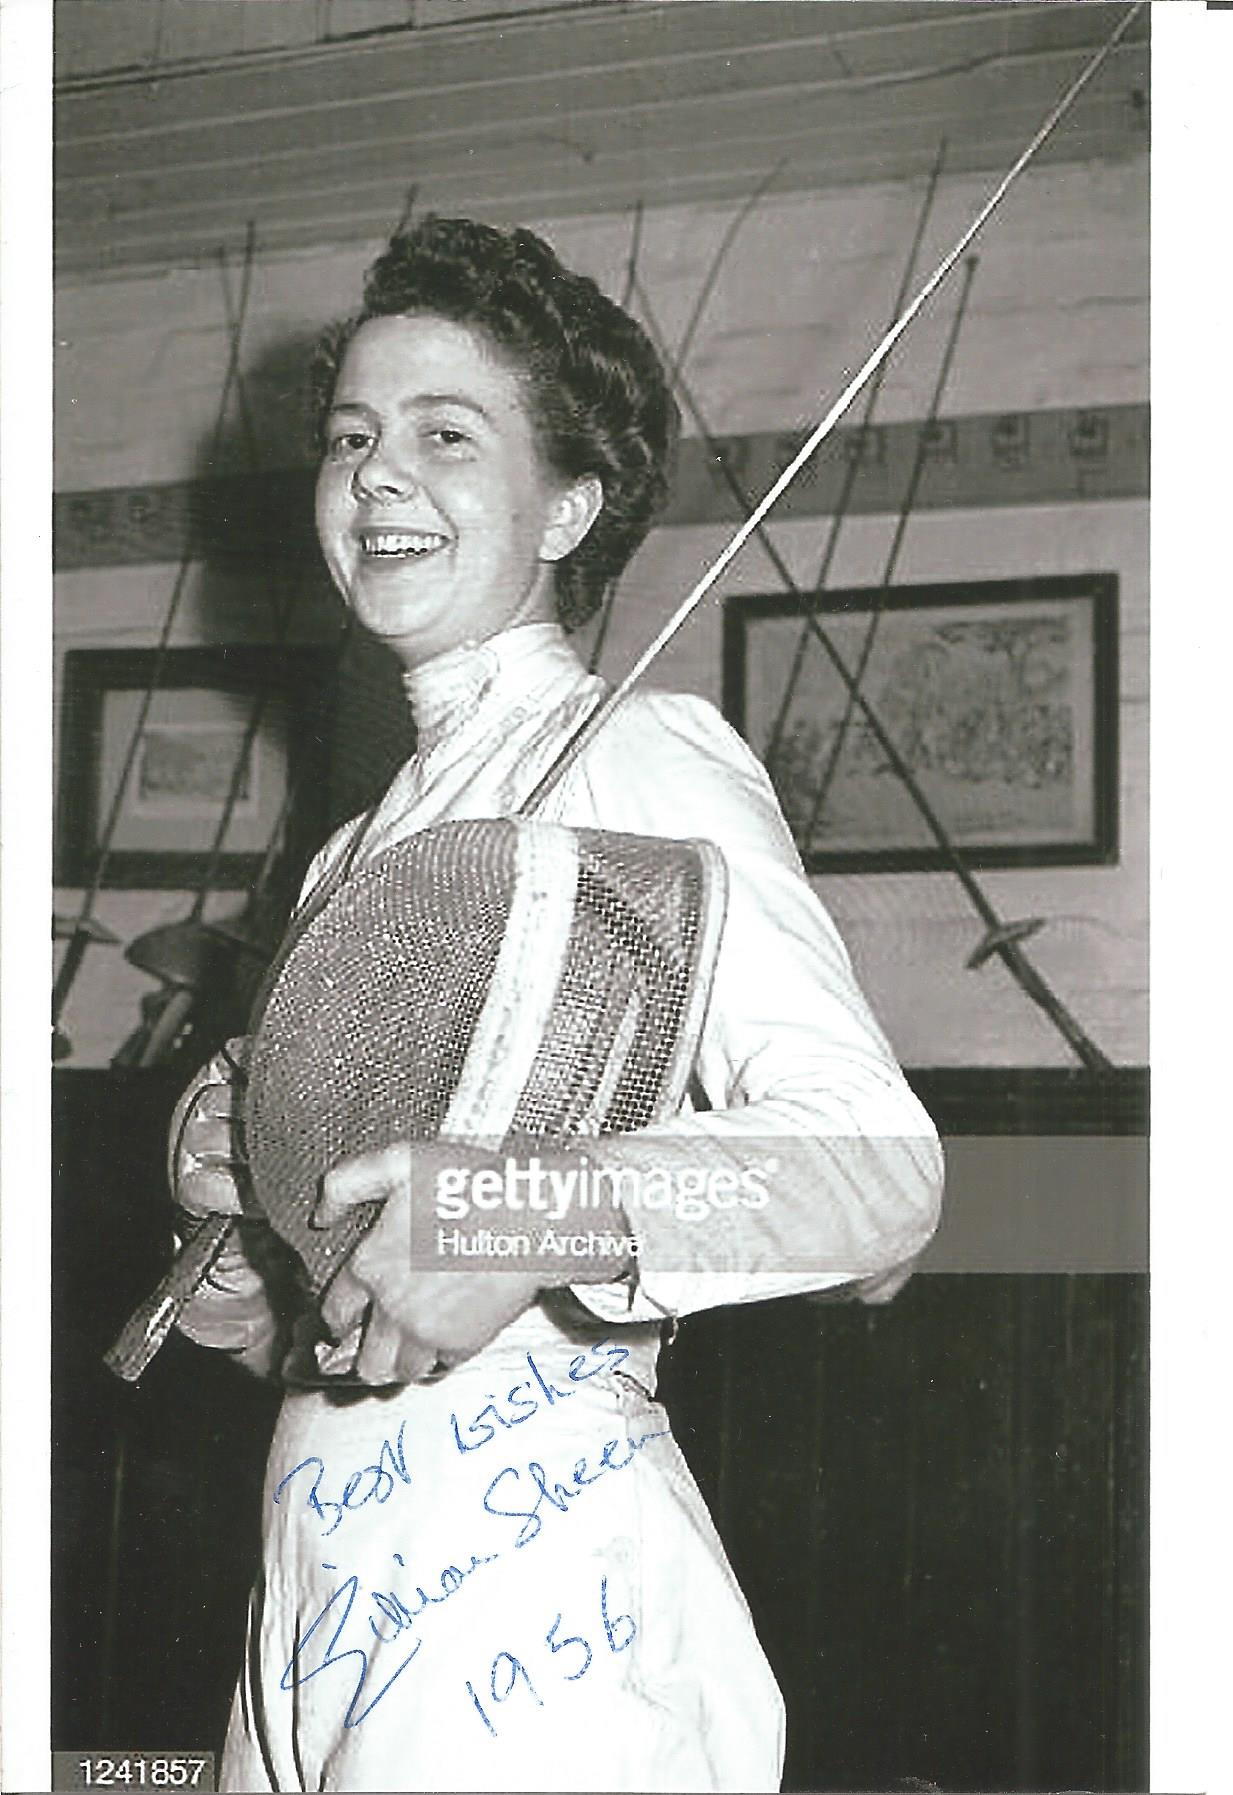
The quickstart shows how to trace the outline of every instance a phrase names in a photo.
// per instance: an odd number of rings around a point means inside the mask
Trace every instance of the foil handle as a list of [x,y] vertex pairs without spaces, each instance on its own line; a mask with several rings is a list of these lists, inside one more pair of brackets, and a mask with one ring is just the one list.
[[126,1382],[136,1382],[161,1348],[175,1322],[205,1280],[232,1235],[233,1217],[215,1214],[206,1219],[179,1251],[152,1294],[136,1309],[103,1360],[109,1369]]

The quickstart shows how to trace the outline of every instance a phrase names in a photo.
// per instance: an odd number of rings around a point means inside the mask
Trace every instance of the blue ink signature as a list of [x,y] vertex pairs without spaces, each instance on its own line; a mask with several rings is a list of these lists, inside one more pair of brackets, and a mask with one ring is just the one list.
[[[388,1592],[372,1591],[372,1600],[383,1618],[393,1624],[395,1630],[392,1635],[383,1634],[372,1619],[369,1624],[374,1636],[385,1643],[391,1643],[431,1607],[440,1605],[449,1600],[478,1568],[497,1559],[501,1554],[494,1552],[481,1556],[472,1553],[466,1569],[462,1570],[452,1564],[443,1569],[438,1579],[441,1594],[428,1595],[420,1584],[414,1591],[419,1606],[411,1608],[394,1589]],[[392,1555],[400,1566],[405,1568],[405,1560],[397,1552]]]
[[[496,1398],[489,1393],[487,1403],[463,1428],[456,1413],[450,1414],[450,1425],[458,1451],[464,1454],[478,1450],[495,1439],[497,1428],[510,1429],[577,1393],[577,1386],[620,1366],[630,1356],[627,1348],[604,1341],[571,1359],[563,1388],[544,1376],[530,1351],[526,1356],[530,1377],[512,1386],[503,1401],[512,1414],[503,1414]],[[351,1473],[337,1496],[323,1494],[327,1464],[318,1454],[305,1457],[282,1478],[271,1496],[274,1503],[282,1505],[284,1491],[300,1476],[305,1506],[324,1524],[319,1537],[327,1538],[340,1527],[346,1515],[374,1502],[384,1506],[399,1485],[407,1487],[412,1481],[407,1462],[404,1419],[394,1439],[385,1438],[374,1461]],[[493,1423],[483,1418],[491,1414]]]
[[[421,1650],[425,1640],[420,1637],[373,1696],[356,1712],[369,1679],[370,1655],[360,1644],[338,1651],[339,1641],[351,1617],[360,1587],[359,1577],[352,1573],[332,1594],[298,1641],[280,1680],[280,1689],[290,1693],[327,1669],[358,1661],[355,1686],[343,1720],[344,1728],[358,1727],[370,1714]],[[369,1628],[374,1639],[389,1646],[401,1638],[424,1612],[449,1600],[477,1570],[500,1556],[494,1552],[481,1557],[473,1554],[464,1570],[452,1564],[442,1570],[438,1580],[441,1594],[430,1595],[418,1584],[415,1591],[417,1606],[412,1607],[394,1590],[370,1590],[370,1598],[380,1618],[394,1629],[388,1633],[381,1630],[375,1617],[369,1616]],[[319,1662],[306,1669],[303,1660],[308,1646],[341,1602],[342,1609]],[[405,1562],[400,1553],[392,1554],[397,1563],[405,1569]],[[339,1567],[323,1561],[322,1569],[335,1570]]]
[[[567,1380],[572,1387],[562,1389],[543,1376],[531,1352],[525,1354],[531,1377],[511,1386],[503,1401],[515,1413],[510,1416],[502,1414],[496,1398],[489,1394],[487,1402],[463,1429],[456,1414],[451,1414],[450,1420],[456,1445],[460,1453],[474,1452],[495,1439],[496,1426],[507,1429],[526,1423],[543,1407],[552,1407],[576,1393],[576,1386],[602,1373],[617,1369],[629,1356],[629,1350],[612,1342],[601,1342],[591,1348],[591,1359],[604,1355],[586,1370],[588,1354],[579,1354],[570,1361]],[[486,1415],[494,1417],[492,1422],[483,1420]]]
[[521,1548],[539,1536],[544,1524],[543,1505],[564,1515],[585,1489],[610,1472],[618,1472],[628,1467],[651,1440],[668,1434],[671,1430],[663,1427],[640,1435],[605,1441],[597,1464],[590,1470],[585,1455],[575,1462],[569,1482],[549,1481],[544,1465],[536,1461],[527,1462],[526,1477],[537,1493],[531,1508],[498,1507],[491,1498],[504,1480],[513,1478],[514,1488],[502,1493],[525,1498],[526,1487],[523,1483],[523,1473],[513,1466],[504,1467],[491,1481],[483,1498],[483,1508],[492,1516],[523,1520],[513,1542],[515,1548]]
[[[360,1578],[353,1572],[334,1590],[297,1642],[279,1684],[284,1692],[292,1691],[328,1669],[352,1663],[356,1681],[342,1724],[348,1728],[361,1725],[421,1650],[425,1640],[420,1635],[378,1690],[360,1707],[369,1680],[370,1658],[366,1647],[354,1643],[338,1649],[360,1591]],[[569,1482],[551,1481],[541,1462],[529,1461],[525,1472],[537,1494],[530,1508],[501,1507],[493,1502],[494,1493],[507,1478],[521,1486],[524,1474],[515,1466],[506,1466],[491,1480],[483,1499],[483,1509],[495,1518],[521,1519],[523,1523],[512,1543],[518,1549],[534,1540],[543,1529],[542,1506],[564,1514],[585,1489],[604,1476],[627,1468],[650,1442],[671,1432],[665,1428],[605,1441],[592,1468],[584,1455],[575,1462]],[[394,1588],[368,1591],[375,1613],[367,1618],[371,1637],[385,1647],[398,1643],[424,1614],[452,1599],[478,1570],[502,1556],[496,1550],[483,1555],[472,1552],[464,1569],[450,1563],[438,1575],[439,1594],[431,1594],[417,1583],[412,1605]],[[331,1619],[335,1622],[319,1662],[305,1666],[305,1655],[310,1644]],[[339,1509],[328,1531],[337,1525],[345,1508],[319,1498],[320,1468],[307,1500],[322,1514],[332,1506]],[[618,1647],[606,1614],[606,1578],[600,1599],[610,1651],[623,1651],[637,1630],[630,1616],[630,1636]],[[562,1617],[558,1613],[546,1641],[554,1653],[560,1648],[554,1638]],[[405,1559],[396,1551],[391,1557],[405,1571]],[[321,1464],[321,1460],[307,1460],[297,1470]],[[336,1571],[337,1565],[322,1560],[322,1569]],[[575,1636],[560,1643],[586,1643]]]
[[352,1473],[337,1500],[323,1497],[320,1492],[325,1473],[325,1461],[315,1454],[305,1458],[282,1478],[272,1496],[273,1503],[281,1504],[284,1489],[302,1472],[315,1470],[314,1479],[305,1496],[306,1505],[322,1520],[329,1520],[329,1525],[323,1528],[321,1537],[327,1537],[337,1529],[347,1512],[361,1508],[371,1500],[384,1505],[397,1485],[410,1486],[411,1474],[407,1466],[404,1439],[407,1423],[404,1419],[393,1443],[386,1437],[375,1461]]

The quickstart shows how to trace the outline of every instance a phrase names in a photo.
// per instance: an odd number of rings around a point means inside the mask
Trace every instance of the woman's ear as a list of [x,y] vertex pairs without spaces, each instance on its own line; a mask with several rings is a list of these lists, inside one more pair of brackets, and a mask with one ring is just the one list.
[[579,545],[594,523],[603,505],[603,490],[601,480],[595,475],[587,475],[572,483],[558,494],[551,507],[541,542],[541,559],[547,562],[558,562],[568,555]]

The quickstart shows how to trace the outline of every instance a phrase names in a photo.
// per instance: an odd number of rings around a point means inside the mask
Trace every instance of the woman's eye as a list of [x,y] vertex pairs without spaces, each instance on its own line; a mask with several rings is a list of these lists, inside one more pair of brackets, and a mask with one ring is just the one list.
[[470,439],[465,431],[453,426],[444,425],[436,427],[429,432],[431,439],[443,447],[451,449],[461,447],[469,443]]
[[335,456],[344,458],[362,453],[367,449],[373,439],[369,433],[357,430],[349,430],[336,433],[330,437],[328,445],[330,453]]

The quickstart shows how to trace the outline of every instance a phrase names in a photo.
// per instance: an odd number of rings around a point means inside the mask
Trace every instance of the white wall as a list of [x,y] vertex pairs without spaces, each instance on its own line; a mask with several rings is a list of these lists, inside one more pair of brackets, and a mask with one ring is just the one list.
[[[1121,859],[1118,867],[989,873],[982,880],[1004,915],[1050,918],[1028,950],[1067,1004],[1114,1061],[1137,1064],[1146,1058],[1146,838],[1147,503],[1126,501],[917,514],[896,577],[903,582],[1112,570],[1121,576]],[[1147,394],[1147,168],[1140,162],[1059,166],[1025,176],[989,229],[943,410],[952,414],[1145,401]],[[875,186],[774,202],[756,212],[736,242],[695,343],[688,371],[716,431],[789,430],[811,420],[882,329],[921,199],[918,191]],[[65,286],[58,298],[58,491],[84,490],[242,470],[245,465],[234,429],[218,463],[203,466],[226,361],[225,307],[217,268]],[[995,962],[974,975],[962,967],[981,931],[955,881],[945,875],[900,875],[821,880],[871,997],[903,1059],[910,1064],[1070,1064],[1069,1050]],[[323,321],[353,304],[368,253],[325,251],[257,263],[243,360],[266,463],[285,467],[303,458],[297,410],[300,351]],[[57,579],[58,646],[137,646],[154,642],[176,570],[161,566],[63,572]],[[619,672],[723,539],[723,529],[699,526],[658,531],[629,570],[609,638],[604,670]],[[701,208],[646,216],[639,273],[670,341],[678,337],[730,214]],[[133,1026],[147,979],[126,966],[117,948],[91,948],[65,1017],[78,1064],[103,1063]],[[268,638],[264,595],[257,576],[194,568],[174,642]],[[888,421],[924,415],[953,301],[943,296],[915,329],[887,377],[878,416]],[[541,223],[566,260],[619,289],[630,232],[625,218]],[[664,658],[656,682],[720,696],[719,605],[700,615]],[[893,519],[861,516],[845,523],[832,584],[876,583]],[[97,912],[123,939],[187,910],[184,894],[103,893]],[[924,266],[956,235],[988,183],[968,176],[941,185],[924,251]],[[829,525],[820,517],[779,526],[775,536],[795,574],[811,577]],[[724,592],[773,590],[777,583],[759,550],[751,546],[723,583]],[[296,628],[310,639],[332,628],[329,606],[313,591]],[[385,740],[398,721],[372,712]],[[58,908],[71,912],[75,894],[60,893]]]

